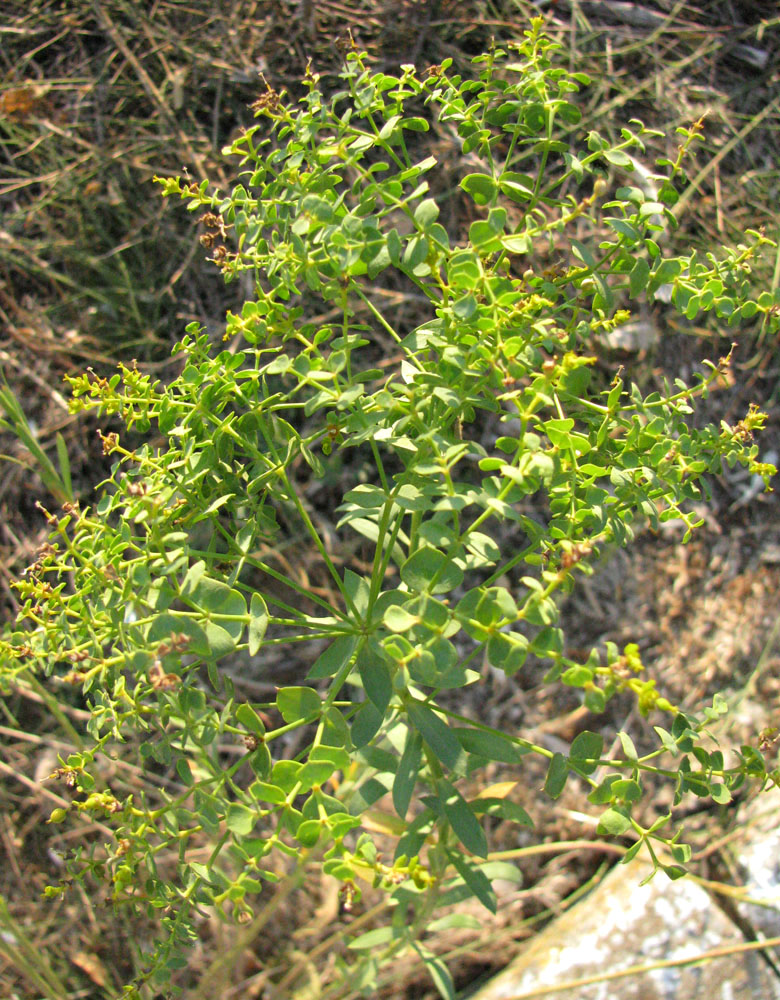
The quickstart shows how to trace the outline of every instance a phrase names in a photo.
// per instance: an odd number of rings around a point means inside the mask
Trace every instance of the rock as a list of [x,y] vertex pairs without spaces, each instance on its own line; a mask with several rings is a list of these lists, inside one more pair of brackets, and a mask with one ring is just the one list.
[[[472,996],[472,1000],[521,1000],[549,996],[557,1000],[730,1000],[780,1000],[780,982],[759,950],[745,950],[746,938],[718,906],[711,894],[689,877],[672,882],[660,871],[649,884],[639,885],[652,869],[640,856],[626,866],[617,866],[591,894],[541,932],[509,967]],[[772,879],[780,869],[776,846],[773,855]],[[771,916],[778,925],[778,910],[773,910]],[[697,956],[705,959],[692,965]]]

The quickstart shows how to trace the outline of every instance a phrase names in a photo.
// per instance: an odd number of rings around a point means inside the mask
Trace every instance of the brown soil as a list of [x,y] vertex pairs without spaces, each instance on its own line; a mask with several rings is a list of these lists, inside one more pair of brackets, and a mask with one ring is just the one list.
[[[290,3],[217,5],[158,2],[147,24],[132,3],[64,4],[35,0],[12,14],[20,34],[4,34],[1,114],[32,143],[47,120],[62,131],[68,168],[76,171],[78,141],[127,157],[136,175],[107,176],[96,196],[108,219],[124,189],[137,192],[153,173],[189,169],[217,175],[218,148],[243,121],[261,69],[269,82],[294,88],[310,56],[321,73],[334,72],[347,27],[377,61],[433,63],[451,55],[461,67],[494,36],[515,32],[531,12],[529,3],[388,0]],[[720,690],[734,700],[726,743],[756,745],[761,731],[780,724],[780,497],[751,492],[751,483],[727,471],[712,484],[712,501],[701,510],[706,524],[686,546],[675,529],[643,534],[631,551],[608,553],[594,576],[583,580],[564,608],[567,631],[584,651],[604,641],[639,643],[647,670],[674,703],[692,710]],[[776,225],[780,120],[777,65],[780,22],[774,2],[599,4],[558,0],[541,6],[579,68],[591,68],[594,84],[586,111],[606,133],[632,114],[669,131],[709,109],[695,195],[683,226],[684,238],[706,244],[739,240],[746,226]],[[11,145],[0,168],[0,203],[8,219],[0,234],[0,366],[47,448],[59,430],[67,441],[74,483],[85,497],[102,472],[93,424],[70,418],[59,391],[63,373],[91,365],[109,371],[118,357],[143,356],[165,376],[169,343],[192,317],[214,324],[235,303],[194,255],[192,227],[147,230],[175,250],[157,312],[141,318],[150,339],[116,347],[107,330],[126,321],[122,298],[113,303],[116,319],[73,294],[66,280],[74,267],[56,224],[57,189]],[[12,944],[44,958],[52,978],[36,984],[0,940],[0,992],[8,996],[117,996],[119,983],[135,969],[129,942],[143,942],[149,924],[115,915],[101,897],[76,889],[62,901],[42,903],[43,887],[59,878],[70,837],[44,822],[68,791],[44,780],[68,746],[53,733],[44,690],[8,690],[0,723],[0,858],[0,889],[18,933]],[[433,935],[426,944],[446,957],[460,989],[505,966],[528,935],[571,903],[617,859],[583,814],[584,792],[573,780],[555,803],[540,794],[545,770],[533,762],[518,773],[496,767],[492,781],[518,780],[514,794],[535,820],[534,830],[492,829],[494,850],[530,849],[521,862],[523,885],[499,885],[501,904],[495,920],[469,904],[482,929]],[[736,422],[755,400],[770,416],[760,450],[780,452],[780,351],[757,329],[738,331],[663,326],[668,318],[660,310],[650,319],[664,333],[650,347],[620,358],[647,385],[667,374],[686,377],[705,356],[716,359],[738,334],[733,384],[710,396],[704,420]],[[512,680],[493,677],[477,699],[467,690],[461,711],[561,749],[581,730],[628,731],[639,748],[656,719],[642,720],[619,698],[597,719],[582,710],[574,694],[542,684],[542,668],[530,665]],[[339,929],[359,921],[372,903],[370,894],[349,914],[340,909],[332,885],[312,883],[289,900],[263,939],[245,948],[225,996],[265,997],[267,967],[289,968]],[[10,618],[17,604],[9,582],[30,562],[47,531],[35,501],[51,505],[34,470],[5,462],[0,473],[0,599]],[[387,973],[378,995],[389,1000],[436,997],[421,967],[407,961]],[[733,811],[704,811],[686,800],[687,832],[699,854],[729,830]],[[171,143],[161,86],[175,70],[175,57],[189,66],[190,104],[176,117],[178,141]],[[233,929],[204,920],[202,942],[192,951],[192,970],[202,969],[230,944]],[[626,8],[676,19],[658,30],[614,16]],[[1,434],[0,451],[24,463],[26,458],[14,434]],[[171,45],[164,73],[152,57],[163,35]],[[669,807],[669,790],[659,789],[644,818]],[[158,206],[154,192],[136,220],[150,227]],[[66,718],[80,724],[83,714],[75,698],[63,706]],[[92,77],[97,64],[113,75],[114,92]],[[80,91],[84,77],[104,102],[91,104]],[[771,260],[757,278],[776,288]],[[64,222],[79,229],[83,222],[78,207]],[[101,278],[81,262],[79,281]],[[70,5],[70,32],[56,37]],[[35,257],[56,246],[50,258],[38,267]],[[54,79],[66,81],[41,92],[34,88]],[[319,969],[325,982],[333,963],[325,959]],[[157,278],[153,254],[143,267]],[[0,935],[14,927],[0,917]],[[80,174],[81,187],[97,177]]]

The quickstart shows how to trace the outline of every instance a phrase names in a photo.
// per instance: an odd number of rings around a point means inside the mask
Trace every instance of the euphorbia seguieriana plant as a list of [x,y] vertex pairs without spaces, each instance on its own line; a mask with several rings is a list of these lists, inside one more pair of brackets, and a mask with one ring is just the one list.
[[[587,79],[554,66],[538,20],[519,44],[474,59],[474,79],[450,74],[450,64],[375,73],[356,50],[347,55],[339,92],[327,100],[312,72],[297,104],[269,88],[253,106],[258,120],[225,151],[240,160],[240,183],[227,195],[176,177],[160,183],[203,215],[203,242],[228,281],[241,278],[251,291],[239,314],[228,313],[221,348],[194,322],[176,347],[182,372],[166,385],[125,364],[114,377],[71,377],[73,409],[110,414],[136,436],[101,435],[116,463],[91,507],[50,514],[51,539],[18,587],[24,603],[16,631],[5,644],[6,676],[42,674],[81,687],[91,719],[56,774],[76,790],[70,810],[56,809],[50,822],[98,821],[114,835],[76,850],[69,877],[91,874],[107,881],[115,903],[156,913],[162,933],[148,975],[168,982],[205,906],[260,927],[277,881],[318,863],[353,903],[367,881],[391,896],[388,925],[351,944],[351,988],[372,990],[377,968],[410,946],[426,961],[443,995],[452,995],[448,971],[418,939],[435,909],[470,894],[495,910],[491,878],[508,871],[490,859],[484,817],[532,825],[506,782],[479,796],[479,771],[495,761],[521,782],[526,754],[548,762],[544,794],[557,797],[571,773],[585,780],[601,834],[629,837],[628,859],[642,848],[674,879],[690,856],[665,815],[647,829],[632,815],[648,774],[673,782],[675,804],[688,792],[724,803],[749,775],[769,778],[760,752],[746,745],[730,756],[702,745],[705,726],[726,710],[719,696],[697,716],[677,710],[645,676],[636,646],[595,648],[584,661],[569,657],[559,602],[601,552],[630,542],[637,529],[679,519],[689,536],[705,475],[739,463],[767,479],[774,470],[757,462],[753,433],[766,418],[754,407],[734,426],[696,426],[693,407],[720,378],[727,358],[647,396],[620,371],[604,377],[604,336],[628,319],[630,306],[670,289],[672,305],[689,320],[707,310],[732,327],[761,311],[774,321],[772,296],[750,297],[750,262],[766,239],[752,232],[738,249],[665,257],[663,247],[695,128],[681,131],[676,158],[658,162],[654,198],[630,180],[649,130],[633,120],[614,143],[592,131],[582,138],[572,96]],[[458,689],[519,671],[526,661],[546,664],[546,683],[576,687],[595,720],[613,695],[628,692],[654,725],[655,751],[640,756],[625,732],[612,755],[598,731],[585,731],[561,754],[460,710]],[[296,682],[250,702],[239,679],[272,681],[279,650],[301,668]],[[338,497],[329,511],[311,499],[311,484]],[[141,768],[131,775],[100,763],[117,755]],[[418,323],[402,328],[404,297],[413,299]],[[454,233],[441,222],[465,217],[476,221]],[[561,264],[546,269],[539,257],[552,251]]]

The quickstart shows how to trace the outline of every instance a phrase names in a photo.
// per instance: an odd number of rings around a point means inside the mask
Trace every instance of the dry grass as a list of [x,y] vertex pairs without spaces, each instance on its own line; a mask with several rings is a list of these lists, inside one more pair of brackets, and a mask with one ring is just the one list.
[[[777,237],[776,208],[780,194],[780,20],[775,2],[661,0],[630,4],[561,0],[535,5],[525,0],[336,0],[199,2],[112,0],[11,2],[0,30],[0,366],[51,456],[57,431],[67,442],[75,490],[85,498],[102,472],[93,429],[70,418],[59,390],[62,373],[136,357],[165,376],[169,348],[192,318],[216,329],[241,290],[223,287],[181,211],[163,210],[151,177],[184,170],[224,187],[231,181],[218,151],[251,117],[248,107],[265,79],[294,93],[309,58],[324,77],[337,72],[340,44],[349,29],[378,65],[453,59],[462,72],[493,36],[510,39],[540,7],[572,67],[590,73],[594,83],[582,96],[586,126],[611,135],[629,117],[640,118],[669,136],[646,154],[649,169],[655,156],[674,154],[674,129],[704,116],[704,138],[679,210],[680,238],[702,246],[738,241],[747,226]],[[43,886],[59,878],[68,836],[44,821],[68,790],[43,780],[70,745],[81,710],[76,698],[19,686],[0,705],[0,853],[0,994],[10,997],[113,998],[138,966],[131,941],[142,941],[149,928],[116,917],[99,895],[75,890],[62,902],[41,902]],[[744,484],[721,482],[714,495],[732,545],[709,538],[721,558],[721,580],[711,584],[707,536],[684,556],[674,540],[650,540],[636,556],[613,563],[569,607],[570,620],[582,625],[583,645],[606,636],[619,641],[627,622],[671,684],[680,683],[674,657],[682,648],[702,694],[722,682],[712,652],[724,636],[714,625],[778,586],[776,566],[760,558],[780,522],[776,501],[738,506]],[[530,853],[523,863],[525,887],[506,897],[501,917],[478,936],[440,937],[429,944],[452,961],[460,987],[506,962],[534,926],[568,905],[605,869],[607,856],[598,847],[556,849],[550,844],[583,836],[573,798],[552,809],[534,794],[534,776],[526,776],[529,809],[539,826],[525,846],[547,842],[548,853]],[[272,980],[320,975],[323,996],[346,997],[328,992],[337,937],[345,925],[369,924],[368,909],[344,916],[327,886],[310,885],[301,902],[283,904],[260,940],[247,940],[232,969],[214,972],[211,997],[261,996]],[[46,527],[33,501],[47,498],[31,459],[13,435],[2,435],[0,449],[18,461],[0,466],[0,598],[10,614],[15,607],[9,580],[33,559]],[[770,444],[778,442],[779,351],[759,327],[742,331],[737,380],[711,402],[711,415],[734,416],[753,398],[771,411]],[[513,688],[497,689],[485,707],[495,725],[534,727],[549,740],[569,738],[586,724],[574,705],[570,714],[528,675]],[[647,357],[626,359],[645,382],[695,366],[701,353],[717,354],[734,332],[688,324],[669,329]],[[734,653],[746,678],[757,656],[764,667],[750,680],[769,709],[779,697],[768,679],[772,653],[766,614],[751,619],[755,635]],[[206,922],[189,971],[195,982],[235,941],[234,930]],[[419,968],[389,969],[380,993],[389,1000],[434,996]],[[780,284],[780,260],[769,256],[757,270],[757,282],[775,292]]]

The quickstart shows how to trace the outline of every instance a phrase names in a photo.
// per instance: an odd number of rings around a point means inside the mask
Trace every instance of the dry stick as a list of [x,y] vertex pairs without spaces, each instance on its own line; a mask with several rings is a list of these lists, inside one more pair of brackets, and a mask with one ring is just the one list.
[[[62,180],[79,167],[94,160],[95,155],[93,147],[66,165],[58,165],[50,172],[33,176],[14,176],[0,187],[0,197],[4,197],[16,191],[36,185],[48,185],[53,191],[58,183],[62,186]],[[66,134],[47,121],[45,127],[56,134],[64,135]],[[24,150],[25,154],[32,152],[34,147],[30,145]],[[4,242],[11,237],[3,230],[3,238]],[[39,144],[46,136],[43,132],[35,145]],[[40,207],[40,199],[35,202]]]
[[750,890],[743,886],[734,886],[723,882],[706,879],[700,876],[690,875],[689,877],[699,886],[711,893],[735,900],[742,903],[766,909],[777,910],[777,899],[758,898],[750,895]]
[[232,969],[242,952],[257,938],[263,928],[287,898],[303,881],[305,865],[311,858],[310,852],[302,851],[295,871],[288,876],[276,894],[261,910],[248,926],[237,932],[234,944],[212,963],[195,989],[188,994],[189,1000],[204,1000],[216,986],[219,978],[225,969]]
[[521,993],[505,996],[503,1000],[532,1000],[537,997],[548,996],[566,990],[573,990],[581,987],[628,977],[662,969],[692,965],[735,954],[759,950],[780,946],[780,936],[759,941],[737,944],[712,949],[695,956],[677,959],[667,959],[645,964],[631,966],[622,970],[570,980],[551,986],[543,986]]
[[623,856],[628,849],[621,845],[601,841],[579,840],[569,840],[532,845],[527,847],[489,853],[488,861],[507,860],[550,853],[560,854],[576,850],[594,850],[599,852]]
[[12,917],[4,898],[0,894],[0,928],[5,929],[0,936],[0,954],[51,1000],[67,1000],[72,995],[66,986],[50,966],[40,945],[31,941],[25,933],[21,925]]
[[[699,189],[702,182],[738,144],[780,105],[780,95],[778,95],[759,112],[751,118],[741,130],[708,162],[690,182],[689,186],[672,209],[676,218],[679,219],[687,203]],[[775,82],[780,78],[780,74],[776,74],[769,83]]]
[[[620,0],[584,0],[593,11],[611,17],[634,28],[654,30],[655,35],[662,32],[667,28],[679,32],[699,32],[709,34],[718,31],[725,45],[729,42],[731,33],[728,27],[714,28],[694,22],[686,22],[674,23],[675,15],[685,7],[685,0],[680,0],[675,10],[668,15],[656,12],[634,3],[620,2]],[[734,58],[752,67],[762,70],[766,67],[770,52],[737,41],[728,47],[728,53]],[[563,4],[573,7],[577,5],[572,0],[563,0]]]
[[[671,64],[660,73],[651,80],[657,84],[664,82],[691,63],[699,60],[702,55],[706,55],[718,48],[718,39],[706,38],[701,45],[692,53],[675,63]],[[593,115],[604,116],[617,107],[621,107],[639,94],[648,86],[649,80],[645,79],[625,93],[621,94],[594,110]],[[637,43],[639,45],[646,45],[662,34],[667,23],[671,21],[683,4],[681,0],[669,15],[653,15],[661,21],[656,23],[656,27],[649,37]],[[573,12],[572,24],[579,15],[591,31],[595,30],[579,7],[580,0],[563,0]],[[607,26],[601,26],[608,38]]]
[[107,14],[99,0],[94,0],[94,7],[102,27],[107,32],[118,49],[126,60],[132,67],[148,95],[157,106],[163,116],[172,126],[175,130],[179,141],[187,153],[202,178],[208,174],[204,161],[192,146],[187,135],[179,127],[175,117],[171,112],[163,96],[135,55],[124,40],[120,31]]
[[[491,933],[487,935],[481,934],[479,938],[479,949],[483,950],[490,944],[496,944],[509,937],[518,944],[517,933],[519,928],[529,928],[547,919],[552,915],[556,918],[570,909],[592,890],[593,886],[601,883],[605,874],[600,868],[587,882],[582,884],[569,895],[556,903],[555,910],[546,909],[520,921],[519,925],[510,925],[497,932]],[[474,951],[475,943],[471,942],[442,953],[439,957],[447,963],[462,954],[468,954]],[[377,986],[384,986],[390,979],[385,976],[377,981]],[[357,995],[351,992],[345,1000],[350,1000]],[[414,960],[418,964],[422,964],[422,960]],[[527,892],[534,892],[530,888]]]
[[609,114],[615,107],[621,107],[638,96],[652,84],[664,85],[678,73],[692,63],[696,63],[717,49],[717,41],[710,39],[705,39],[699,47],[679,61],[672,63],[654,78],[641,80],[636,86],[594,109],[592,113],[593,117],[603,117]]
[[[0,772],[4,773],[9,777],[15,779],[29,788],[38,796],[48,798],[61,808],[70,809],[72,802],[54,793],[8,765],[0,759]],[[114,831],[98,821],[91,821],[88,829],[97,829],[103,835],[113,840],[114,836]],[[83,834],[83,829],[78,831],[79,835]]]
[[757,683],[772,654],[780,636],[780,613],[774,620],[767,639],[760,654],[756,665],[744,684],[731,703],[730,708],[733,713],[739,708],[746,697],[751,698],[755,697],[757,689]]
[[[169,80],[174,80],[176,74],[167,61],[161,49],[155,50],[155,39],[146,22],[141,22],[141,29],[160,62]],[[218,78],[216,103],[213,112],[213,130],[211,144],[214,149],[217,145],[216,141],[218,118],[218,103],[222,93],[224,74],[220,74]],[[220,184],[226,185],[226,180],[221,168],[215,168],[217,172],[217,178]],[[206,177],[206,170],[202,163],[197,164],[200,177]],[[180,131],[180,136],[185,135]],[[190,149],[190,154],[193,155]]]
[[[568,851],[587,849],[593,849],[605,853],[623,856],[627,850],[624,846],[601,841],[573,840],[533,845],[529,847],[489,853],[488,861],[507,860],[514,860],[518,858],[549,853],[563,854]],[[583,887],[579,888],[573,895],[577,895]],[[349,930],[353,930],[355,925],[351,924]],[[283,983],[287,983],[287,976]]]
[[[341,927],[331,935],[322,941],[306,954],[305,958],[311,963],[322,954],[328,952],[344,938],[347,932],[352,934],[377,916],[390,905],[389,899],[385,898],[351,922],[348,927]],[[304,960],[298,960],[275,986],[276,990],[282,995],[284,990],[293,985],[303,971],[305,966]]]

